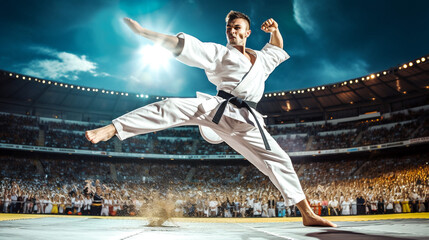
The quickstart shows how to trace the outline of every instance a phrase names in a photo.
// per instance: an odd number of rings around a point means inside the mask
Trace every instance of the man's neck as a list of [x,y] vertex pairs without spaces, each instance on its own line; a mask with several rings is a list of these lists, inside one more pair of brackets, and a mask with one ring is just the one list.
[[244,46],[246,45],[231,45],[243,54],[245,54],[246,47]]

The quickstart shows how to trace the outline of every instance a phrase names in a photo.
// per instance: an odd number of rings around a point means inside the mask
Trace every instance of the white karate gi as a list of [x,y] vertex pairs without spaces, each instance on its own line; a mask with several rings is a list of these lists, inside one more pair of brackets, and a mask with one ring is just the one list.
[[[295,204],[306,198],[300,184],[289,157],[264,128],[263,130],[271,147],[270,151],[266,150],[258,128],[253,117],[246,108],[239,108],[229,102],[218,125],[213,123],[212,119],[218,107],[225,99],[218,96],[212,96],[205,94],[197,93],[198,98],[171,98],[142,107],[126,114],[112,121],[117,131],[117,137],[121,140],[140,134],[144,134],[173,127],[188,125],[199,125],[205,139],[213,143],[225,142],[248,160],[267,176],[280,191],[284,197],[287,205]],[[204,69],[209,81],[217,86],[217,91],[222,90],[244,100],[257,102],[262,98],[264,90],[264,82],[272,71],[281,63],[290,57],[283,49],[267,43],[261,51],[247,49],[248,53],[257,57],[252,67],[251,62],[241,53],[231,45],[225,46],[213,43],[204,43],[189,35],[181,33],[177,36],[184,39],[184,48],[176,59],[188,65]],[[264,126],[264,122],[261,115],[253,108],[260,124]]]

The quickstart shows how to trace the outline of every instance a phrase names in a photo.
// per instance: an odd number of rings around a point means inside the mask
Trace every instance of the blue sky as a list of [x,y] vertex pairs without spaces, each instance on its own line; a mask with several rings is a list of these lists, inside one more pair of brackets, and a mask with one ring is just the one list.
[[153,95],[193,97],[196,91],[215,93],[215,86],[208,82],[202,70],[186,66],[171,58],[164,58],[159,66],[154,64],[160,55],[150,42],[132,33],[122,21],[123,16],[133,18],[149,29],[169,34],[185,32],[205,41],[226,44],[224,19],[229,10],[237,10],[247,13],[252,21],[251,27],[252,33],[248,42],[249,48],[260,49],[269,39],[269,35],[261,31],[259,25],[270,16],[277,21],[285,41],[285,50],[291,55],[290,59],[279,66],[269,78],[266,85],[266,92],[304,88],[352,79],[395,66],[429,53],[429,32],[426,27],[429,22],[429,1],[423,0],[362,0],[358,1],[344,0],[227,1],[189,0],[162,1],[132,0],[127,1],[109,0],[52,0],[12,1],[0,0],[0,69],[78,85]]

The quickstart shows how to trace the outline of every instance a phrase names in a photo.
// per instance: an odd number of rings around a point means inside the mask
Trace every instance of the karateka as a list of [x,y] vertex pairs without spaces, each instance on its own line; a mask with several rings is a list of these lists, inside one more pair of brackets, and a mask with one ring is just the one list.
[[86,132],[86,138],[93,143],[101,141],[107,141],[115,135],[121,140],[137,135],[158,131],[168,128],[187,125],[198,125],[203,138],[212,143],[225,142],[248,160],[269,178],[281,193],[285,200],[286,205],[297,205],[303,217],[303,224],[307,226],[314,225],[336,227],[333,223],[314,214],[307,201],[289,157],[265,129],[262,117],[256,110],[256,104],[262,97],[264,90],[264,84],[270,73],[281,63],[290,57],[283,49],[283,39],[276,22],[271,18],[265,21],[260,29],[271,35],[269,42],[259,52],[246,47],[246,40],[251,34],[249,17],[243,13],[232,11],[226,16],[226,28],[227,46],[214,43],[206,43],[184,33],[180,33],[176,36],[166,35],[143,28],[134,20],[127,18],[123,19],[132,31],[162,46],[173,53],[179,61],[187,65],[200,68],[204,70],[210,82],[216,85],[218,92],[217,96],[211,96],[207,94],[197,93],[197,98],[172,98],[144,106],[115,119],[107,126]]

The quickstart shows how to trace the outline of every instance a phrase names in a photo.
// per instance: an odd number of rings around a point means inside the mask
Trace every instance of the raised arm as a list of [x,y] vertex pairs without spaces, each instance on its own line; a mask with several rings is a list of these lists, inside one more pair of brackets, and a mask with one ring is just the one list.
[[183,42],[177,37],[172,35],[168,35],[152,31],[148,29],[144,28],[138,23],[136,21],[129,18],[124,18],[124,22],[129,26],[131,30],[137,34],[142,36],[152,41],[157,44],[159,44],[165,48],[170,51],[175,55],[179,55],[181,52],[183,48]]
[[261,25],[261,30],[262,30],[267,33],[269,33],[271,34],[269,43],[280,48],[283,48],[283,39],[281,34],[278,28],[278,23],[273,19],[271,18],[267,20]]

